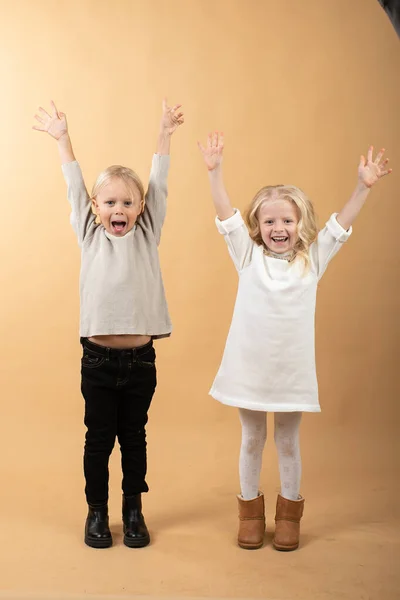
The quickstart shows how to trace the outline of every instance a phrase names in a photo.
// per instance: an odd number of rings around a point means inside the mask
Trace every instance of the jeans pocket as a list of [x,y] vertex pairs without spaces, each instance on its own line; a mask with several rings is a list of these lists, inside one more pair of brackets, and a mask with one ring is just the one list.
[[85,347],[83,349],[83,354],[81,362],[83,367],[92,369],[100,367],[104,363],[105,357]]
[[155,362],[143,361],[145,360],[138,359],[137,362],[138,366],[146,368],[155,368]]
[[136,361],[138,365],[138,366],[146,368],[155,368],[155,361],[156,357],[154,348],[152,348],[144,354],[138,357],[137,357]]

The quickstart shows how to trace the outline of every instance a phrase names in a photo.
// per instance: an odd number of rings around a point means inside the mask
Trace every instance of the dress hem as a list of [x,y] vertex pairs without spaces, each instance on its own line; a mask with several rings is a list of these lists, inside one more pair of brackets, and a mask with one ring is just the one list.
[[321,409],[319,405],[307,404],[302,405],[286,403],[282,404],[278,403],[270,403],[264,404],[254,402],[240,403],[239,405],[238,401],[232,400],[225,397],[217,391],[210,389],[209,395],[223,404],[234,407],[263,412],[321,412]]

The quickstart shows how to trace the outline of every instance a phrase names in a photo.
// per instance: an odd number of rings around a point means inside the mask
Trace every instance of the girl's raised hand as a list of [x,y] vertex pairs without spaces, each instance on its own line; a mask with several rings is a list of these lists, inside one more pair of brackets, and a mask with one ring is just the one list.
[[386,159],[382,161],[385,149],[381,149],[373,161],[373,146],[369,147],[366,160],[364,156],[361,156],[358,171],[358,175],[359,181],[369,188],[370,188],[382,177],[391,173],[393,169],[385,169],[389,159]]
[[198,141],[198,146],[203,156],[206,165],[208,170],[211,171],[218,167],[222,162],[222,157],[224,145],[224,137],[223,133],[214,132],[213,134],[209,133],[207,141],[207,146],[205,147]]
[[171,135],[178,127],[184,123],[184,113],[179,111],[182,105],[178,104],[172,107],[168,107],[166,99],[163,100],[162,108],[163,112],[161,122],[161,130],[169,135]]
[[41,124],[33,126],[36,131],[46,132],[55,139],[58,140],[64,135],[68,134],[68,129],[66,117],[64,113],[58,111],[53,101],[51,101],[51,114],[48,114],[41,106],[39,109],[39,115],[35,114],[35,119]]

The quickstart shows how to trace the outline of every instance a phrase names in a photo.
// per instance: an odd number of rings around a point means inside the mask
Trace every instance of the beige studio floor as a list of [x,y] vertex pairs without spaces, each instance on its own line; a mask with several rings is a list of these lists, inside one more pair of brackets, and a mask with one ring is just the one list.
[[[291,554],[278,553],[270,546],[273,524],[273,503],[278,484],[273,445],[269,442],[263,480],[268,502],[268,530],[265,547],[253,552],[239,549],[235,544],[236,522],[236,466],[235,462],[237,426],[221,412],[219,423],[185,432],[161,422],[149,429],[151,490],[145,501],[145,513],[152,535],[152,545],[142,550],[127,549],[122,543],[121,533],[118,452],[112,459],[111,527],[116,544],[110,549],[101,551],[87,548],[81,540],[85,511],[81,490],[79,436],[66,428],[53,461],[41,462],[55,438],[49,431],[37,444],[25,465],[6,473],[7,487],[2,494],[2,512],[0,524],[2,535],[1,598],[103,598],[147,596],[164,597],[299,599],[347,598],[352,599],[377,598],[398,599],[399,584],[398,561],[400,557],[398,494],[398,446],[383,437],[365,439],[359,430],[354,437],[340,425],[329,436],[323,416],[313,416],[306,420],[321,419],[321,435],[312,445],[306,441],[309,423],[305,422],[303,432],[305,473],[303,490],[306,500],[301,549]],[[34,435],[37,424],[31,424],[30,435]]]

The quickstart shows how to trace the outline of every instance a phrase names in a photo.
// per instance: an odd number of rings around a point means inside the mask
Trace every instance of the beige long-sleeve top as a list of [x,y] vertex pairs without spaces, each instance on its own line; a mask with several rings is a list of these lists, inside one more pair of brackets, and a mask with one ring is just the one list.
[[166,214],[167,180],[170,160],[168,155],[155,154],[153,158],[144,212],[139,218],[133,229],[122,237],[114,236],[106,231],[103,225],[96,223],[96,218],[91,209],[91,201],[87,191],[79,164],[75,161],[63,165],[62,169],[68,187],[68,199],[72,207],[71,222],[81,248],[80,295],[80,336],[85,337],[101,335],[139,334],[159,338],[169,336],[172,328],[165,295],[159,261],[158,250],[163,222]]

